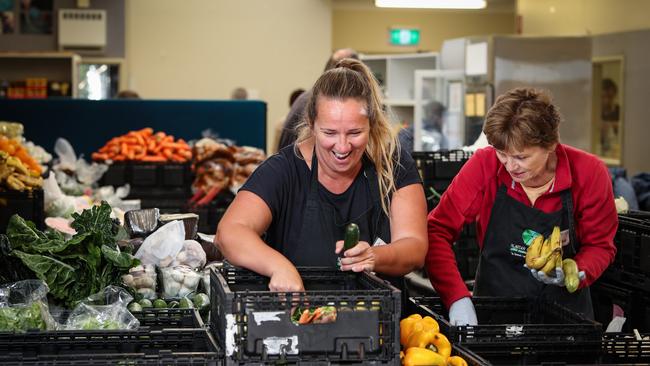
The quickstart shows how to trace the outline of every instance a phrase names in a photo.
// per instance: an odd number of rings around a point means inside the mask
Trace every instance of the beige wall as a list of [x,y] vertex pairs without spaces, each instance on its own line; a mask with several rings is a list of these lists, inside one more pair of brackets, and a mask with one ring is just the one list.
[[523,24],[522,33],[526,35],[580,35],[599,34],[650,28],[650,1],[646,0],[517,0],[517,14],[521,15]]
[[[308,88],[319,75],[331,49],[331,0],[189,0],[183,1],[159,0],[132,0],[126,2],[126,55],[128,71],[125,86],[137,90],[144,98],[199,99],[228,99],[233,88],[240,86],[257,91],[260,99],[268,103],[267,125],[272,126],[288,112],[288,99],[292,90],[299,87]],[[275,129],[267,128],[267,141],[272,141]]]
[[[513,11],[496,12],[492,13],[475,11],[407,10],[379,9],[371,7],[348,7],[340,6],[333,9],[333,33],[332,40],[334,48],[351,47],[365,53],[388,53],[415,52],[419,50],[432,51],[440,51],[443,40],[473,35],[500,34],[512,34],[515,30],[515,16]],[[395,26],[402,27],[414,27],[420,29],[420,45],[416,47],[390,46],[388,42],[388,29]]]

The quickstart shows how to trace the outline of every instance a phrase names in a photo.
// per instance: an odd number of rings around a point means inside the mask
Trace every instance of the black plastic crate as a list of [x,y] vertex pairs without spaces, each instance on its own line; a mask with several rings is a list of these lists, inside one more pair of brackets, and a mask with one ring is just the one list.
[[613,312],[613,305],[617,305],[623,310],[626,321],[623,327],[623,332],[632,332],[633,329],[638,329],[645,332],[650,332],[650,309],[647,305],[649,295],[644,294],[633,288],[621,283],[614,283],[605,278],[601,278],[590,287],[594,312],[595,320],[606,326],[612,320]]
[[126,184],[130,184],[130,191],[129,198],[139,199],[144,197],[171,198],[178,197],[189,198],[191,194],[191,188],[193,177],[189,163],[172,163],[122,162],[110,165],[100,181],[100,185],[105,185],[120,186]]
[[140,321],[140,327],[149,327],[150,329],[189,328],[204,328],[205,325],[197,309],[192,308],[188,309],[184,308],[176,308],[154,309],[146,308],[139,312],[131,312]]
[[116,186],[121,186],[125,185],[128,181],[127,174],[127,164],[123,163],[115,163],[110,165],[109,165],[107,170],[104,174],[100,180],[100,185],[105,186],[105,185]]
[[438,193],[444,192],[458,172],[471,156],[471,152],[460,150],[440,150],[442,151],[424,152],[413,152],[412,154],[423,181],[426,194],[429,195],[429,187],[433,187]]
[[455,344],[457,345],[452,345],[452,351],[451,356],[459,356],[463,358],[467,362],[468,366],[487,366],[491,365],[489,362],[474,352],[466,348],[461,345]]
[[631,333],[605,333],[603,340],[603,349],[604,353],[601,362],[603,364],[650,364],[650,334],[640,334],[641,340]]
[[[227,364],[286,362],[291,363],[332,363],[351,362],[375,364],[394,364],[399,362],[399,323],[401,307],[401,292],[372,274],[343,272],[330,268],[298,268],[307,291],[282,293],[268,291],[269,279],[249,271],[229,266],[211,271],[211,326],[218,342],[225,351]],[[337,319],[334,323],[297,325],[290,320],[292,309],[334,305],[337,309]]]
[[566,360],[595,362],[601,353],[602,325],[588,319],[555,303],[524,298],[476,297],[472,299],[477,312],[478,326],[452,326],[448,321],[448,315],[439,298],[435,297],[410,298],[420,310],[422,315],[430,315],[439,322],[441,331],[454,343],[459,343],[494,364],[534,364],[542,362],[556,361],[558,357]]
[[26,220],[33,221],[38,229],[43,230],[45,225],[44,222],[45,217],[44,210],[44,194],[42,189],[33,189],[35,190],[22,192],[16,191],[0,191],[0,233],[5,233],[11,216],[17,214]]
[[144,329],[131,331],[74,331],[42,332],[16,334],[0,334],[0,363],[28,365],[43,364],[113,364],[117,363],[136,364],[162,363],[167,364],[221,365],[223,361],[223,353],[218,347],[209,331],[205,329],[180,329],[148,330]]
[[616,261],[614,265],[625,271],[650,276],[650,220],[633,216],[619,215],[619,224],[615,239],[617,250]]

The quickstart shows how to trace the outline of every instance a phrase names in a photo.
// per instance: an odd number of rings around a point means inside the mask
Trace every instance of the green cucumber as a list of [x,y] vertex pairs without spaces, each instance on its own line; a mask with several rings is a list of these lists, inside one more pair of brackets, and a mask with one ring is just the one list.
[[351,223],[346,226],[344,240],[344,245],[343,250],[345,251],[350,249],[357,245],[359,241],[360,234],[358,225],[354,223]]

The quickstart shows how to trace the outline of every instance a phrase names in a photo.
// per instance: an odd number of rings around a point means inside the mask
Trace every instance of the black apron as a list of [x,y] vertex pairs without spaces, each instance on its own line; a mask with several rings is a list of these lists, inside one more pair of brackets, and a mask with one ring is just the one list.
[[[320,199],[319,193],[318,170],[318,164],[315,151],[312,156],[310,184],[303,216],[302,227],[296,229],[300,230],[299,241],[288,244],[285,255],[295,266],[337,267],[338,257],[335,252],[336,241],[343,240],[345,227],[351,222],[357,223],[360,230],[360,240],[365,241],[372,245],[379,238],[386,243],[391,242],[390,223],[388,218],[382,209],[377,176],[374,166],[365,156],[362,161],[365,179],[367,179],[372,200],[372,205],[360,215],[346,222],[331,204]],[[403,291],[404,278],[378,275]]]
[[491,217],[487,227],[476,276],[474,296],[502,296],[506,297],[521,296],[533,298],[541,298],[555,301],[576,312],[581,313],[589,319],[593,319],[593,309],[588,286],[571,294],[563,287],[552,285],[546,285],[534,278],[528,269],[524,267],[526,246],[522,237],[523,231],[530,229],[546,237],[550,235],[554,226],[560,226],[562,231],[569,230],[569,244],[563,247],[564,251],[563,258],[574,257],[579,246],[575,231],[573,213],[573,203],[570,190],[561,191],[562,209],[551,213],[547,213],[518,201],[507,194],[505,185],[500,185],[491,212]]

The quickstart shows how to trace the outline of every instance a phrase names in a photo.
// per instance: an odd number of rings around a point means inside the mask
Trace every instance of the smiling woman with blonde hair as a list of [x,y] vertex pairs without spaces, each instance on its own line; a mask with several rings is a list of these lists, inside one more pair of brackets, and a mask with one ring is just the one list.
[[[232,264],[245,267],[271,278],[269,288],[278,291],[299,291],[305,289],[295,266],[317,266],[336,267],[340,255],[341,271],[374,271],[402,288],[402,275],[422,266],[426,252],[426,204],[420,178],[411,155],[400,151],[398,142],[383,111],[380,90],[369,69],[360,60],[344,59],[322,75],[313,87],[297,142],[280,150],[257,169],[242,188],[219,224],[215,243]],[[343,232],[348,223],[356,223],[360,229],[360,242],[354,247],[343,252]]]

